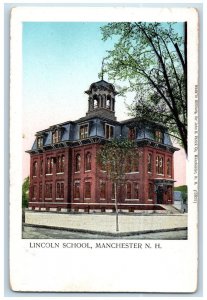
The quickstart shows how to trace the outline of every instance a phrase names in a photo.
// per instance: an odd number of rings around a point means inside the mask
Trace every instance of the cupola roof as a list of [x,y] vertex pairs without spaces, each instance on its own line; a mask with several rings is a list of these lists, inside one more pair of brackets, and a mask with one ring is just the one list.
[[92,91],[92,89],[97,90],[105,90],[112,91],[115,95],[119,93],[115,90],[115,89],[114,85],[102,79],[102,80],[92,83],[87,91],[85,91],[85,93],[90,94]]

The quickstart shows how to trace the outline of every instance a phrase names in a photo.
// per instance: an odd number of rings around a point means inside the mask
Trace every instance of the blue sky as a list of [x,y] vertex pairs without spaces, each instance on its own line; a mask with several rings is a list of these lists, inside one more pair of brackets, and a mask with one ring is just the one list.
[[[84,92],[92,82],[98,81],[98,73],[100,72],[102,60],[106,54],[106,50],[112,46],[112,42],[102,42],[101,37],[100,26],[105,23],[24,23],[23,28],[23,71],[24,107],[27,114],[33,111],[40,114],[47,111],[48,127],[51,123],[51,116],[54,123],[68,120],[78,118],[86,113],[87,105],[87,96]],[[37,110],[41,104],[41,111]],[[43,128],[35,128],[38,130]]]

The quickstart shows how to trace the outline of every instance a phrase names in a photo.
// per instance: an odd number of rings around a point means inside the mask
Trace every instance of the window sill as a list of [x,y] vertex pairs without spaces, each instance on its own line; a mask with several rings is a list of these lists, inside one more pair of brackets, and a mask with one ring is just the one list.
[[128,174],[126,175],[130,174],[139,174],[139,171],[134,171],[136,172],[128,172],[124,174]]
[[80,174],[80,171],[75,171],[74,173],[76,174]]
[[148,199],[148,201],[152,202],[154,200],[152,199]]
[[46,175],[46,176],[50,176],[54,175],[49,173],[47,174]]
[[56,200],[64,200],[64,198],[56,198]]
[[85,170],[85,173],[91,172],[91,170]]
[[45,198],[45,200],[52,200],[52,198]]
[[140,199],[135,199],[131,198],[131,199],[126,198],[125,201],[140,201]]
[[65,173],[63,172],[60,172],[56,173],[56,175],[60,175]]

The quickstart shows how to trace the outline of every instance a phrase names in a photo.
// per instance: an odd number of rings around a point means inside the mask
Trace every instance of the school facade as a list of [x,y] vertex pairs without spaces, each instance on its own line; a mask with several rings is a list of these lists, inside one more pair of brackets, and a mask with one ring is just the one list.
[[77,120],[57,124],[36,133],[35,140],[31,150],[26,151],[30,154],[30,176],[29,209],[44,211],[60,211],[64,212],[71,211],[100,211],[105,212],[114,210],[115,199],[115,185],[107,179],[106,171],[102,170],[96,158],[102,144],[106,141],[116,138],[127,138],[136,142],[137,147],[142,154],[137,157],[136,162],[130,165],[126,171],[126,183],[119,189],[117,194],[118,208],[123,211],[136,211],[144,207],[152,207],[153,205],[166,204],[173,205],[174,170],[173,153],[180,149],[173,147],[167,127],[145,119],[134,118],[119,122],[115,115],[115,103],[117,93],[113,85],[103,79],[90,85],[89,89],[85,92],[88,96],[88,110],[85,116]]

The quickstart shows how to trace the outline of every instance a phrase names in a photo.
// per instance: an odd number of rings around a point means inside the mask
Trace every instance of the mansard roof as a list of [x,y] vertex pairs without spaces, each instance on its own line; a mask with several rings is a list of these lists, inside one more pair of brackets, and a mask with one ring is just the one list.
[[161,129],[161,128],[164,129],[168,129],[168,127],[164,125],[154,121],[150,120],[146,118],[141,118],[136,117],[128,119],[127,119],[119,122],[122,124],[126,124],[135,125],[139,123],[145,124],[149,123],[148,124],[152,125]]

